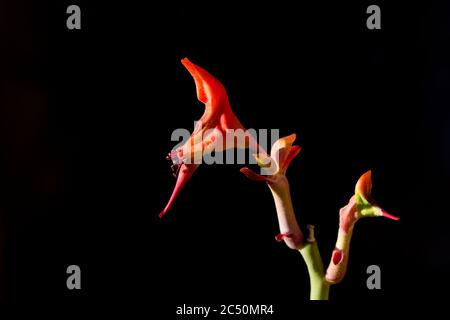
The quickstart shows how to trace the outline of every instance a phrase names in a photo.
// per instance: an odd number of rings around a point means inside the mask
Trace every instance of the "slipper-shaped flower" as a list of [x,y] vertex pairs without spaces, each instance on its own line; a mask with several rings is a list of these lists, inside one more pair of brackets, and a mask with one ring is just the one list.
[[344,278],[347,268],[349,255],[350,243],[354,226],[357,221],[361,218],[368,217],[384,217],[395,220],[401,219],[388,213],[375,204],[371,196],[372,183],[371,176],[371,171],[368,171],[359,178],[355,188],[355,194],[351,198],[348,204],[341,209],[339,214],[340,218],[338,236],[335,247],[333,251],[330,263],[326,273],[326,279],[329,283],[334,284],[339,283]]
[[185,58],[180,61],[189,72],[193,78],[196,86],[198,100],[205,104],[205,110],[202,116],[195,126],[194,131],[190,137],[183,145],[169,153],[167,158],[173,162],[172,167],[174,174],[177,178],[176,184],[171,196],[166,206],[159,215],[161,217],[169,211],[180,192],[183,187],[198,167],[201,162],[203,155],[214,151],[218,152],[224,150],[228,147],[234,147],[241,148],[250,147],[255,150],[259,150],[255,139],[250,135],[245,135],[245,139],[237,139],[237,145],[229,145],[225,143],[224,138],[229,130],[241,130],[240,132],[245,133],[245,129],[233,113],[229,102],[227,93],[222,83],[215,78],[205,70]]

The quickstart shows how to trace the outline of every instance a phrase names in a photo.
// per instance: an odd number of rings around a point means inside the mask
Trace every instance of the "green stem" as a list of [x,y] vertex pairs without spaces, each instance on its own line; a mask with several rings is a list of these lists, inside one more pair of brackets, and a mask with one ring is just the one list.
[[304,246],[299,250],[307,266],[308,271],[310,279],[310,300],[328,300],[330,284],[325,280],[325,276],[323,264],[317,244],[310,226],[307,227],[310,229],[310,236],[308,240]]

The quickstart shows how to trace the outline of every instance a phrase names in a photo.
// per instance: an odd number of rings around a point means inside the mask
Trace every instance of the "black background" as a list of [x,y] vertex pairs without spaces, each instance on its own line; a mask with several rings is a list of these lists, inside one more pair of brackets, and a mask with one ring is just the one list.
[[[400,223],[383,219],[360,220],[354,233],[349,269],[344,282],[331,288],[330,300],[345,303],[384,301],[437,300],[435,289],[448,285],[449,239],[446,225],[450,154],[449,88],[449,6],[442,4],[381,3],[382,30],[367,30],[366,23],[368,1],[358,4],[326,3],[291,5],[282,3],[234,5],[228,3],[176,4],[164,8],[149,4],[76,1],[82,11],[82,30],[66,30],[66,1],[5,1],[0,6],[1,50],[2,191],[1,198],[1,291],[4,302],[41,301],[61,301],[72,305],[104,301],[143,302],[151,313],[172,317],[178,304],[274,304],[278,315],[298,314],[309,297],[309,282],[305,265],[299,255],[273,240],[278,231],[272,197],[264,185],[251,182],[239,173],[239,165],[201,166],[166,217],[158,219],[175,183],[164,155],[176,144],[169,139],[174,128],[193,129],[193,121],[200,117],[204,108],[196,98],[193,80],[179,61],[185,56],[210,72],[225,84],[235,114],[247,128],[279,128],[281,135],[296,133],[303,150],[288,170],[294,206],[301,225],[314,223],[324,262],[327,267],[338,229],[338,209],[347,203],[358,177],[367,170],[373,170],[374,197],[382,207],[401,217]],[[66,268],[75,263],[82,269],[82,291],[66,290]],[[382,290],[366,289],[366,268],[373,263],[382,269]]]

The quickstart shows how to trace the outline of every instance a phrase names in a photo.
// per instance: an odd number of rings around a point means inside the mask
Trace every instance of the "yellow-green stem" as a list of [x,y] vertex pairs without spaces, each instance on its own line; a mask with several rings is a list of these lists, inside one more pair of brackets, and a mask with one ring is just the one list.
[[308,241],[299,251],[301,254],[307,266],[308,271],[310,279],[310,300],[328,300],[330,284],[326,282],[323,264],[317,244],[314,238],[312,241]]

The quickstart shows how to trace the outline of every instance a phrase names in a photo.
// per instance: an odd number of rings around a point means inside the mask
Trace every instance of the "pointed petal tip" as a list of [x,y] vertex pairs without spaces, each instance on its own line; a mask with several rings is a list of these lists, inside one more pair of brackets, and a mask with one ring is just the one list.
[[283,147],[288,146],[292,146],[292,145],[296,139],[296,135],[294,132],[293,134],[283,137],[278,140],[282,145]]
[[182,61],[181,62],[184,67],[189,70],[191,67],[192,69],[192,64],[188,58],[184,58],[180,60]]
[[182,64],[194,78],[194,80],[200,81],[200,78],[198,74],[197,75],[198,71],[196,65],[192,63],[189,59],[185,58],[184,58],[180,60]]
[[290,135],[283,138],[284,139],[285,139],[290,143],[292,144],[296,139],[296,133],[294,133]]
[[169,202],[167,206],[166,204],[166,206],[158,215],[159,218],[163,218],[170,210],[172,206],[172,202],[170,202],[170,204]]
[[193,174],[195,172],[199,165],[190,164],[186,164],[182,163],[177,170],[178,174],[176,182],[173,190],[168,202],[167,202],[166,206],[159,215],[160,219],[162,217],[171,209],[173,204],[183,188],[188,181],[189,181]]
[[382,211],[382,216],[387,218],[393,220],[397,221],[400,220],[400,217],[395,216],[388,213],[384,211]]
[[240,172],[244,174],[248,179],[255,181],[259,181],[268,182],[267,178],[263,176],[258,174],[246,167],[240,169]]
[[180,60],[183,65],[187,64],[191,64],[190,60],[186,57],[185,57]]

